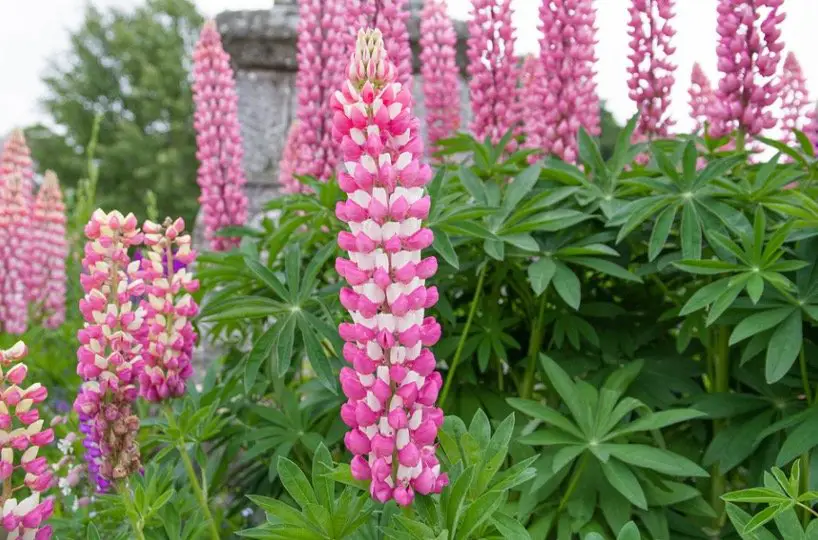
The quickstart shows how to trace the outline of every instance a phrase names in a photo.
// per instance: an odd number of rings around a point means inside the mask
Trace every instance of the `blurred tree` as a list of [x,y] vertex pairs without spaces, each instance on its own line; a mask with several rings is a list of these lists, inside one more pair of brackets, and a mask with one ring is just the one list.
[[36,125],[27,129],[26,134],[40,170],[54,169],[67,186],[75,186],[86,170],[85,146],[90,139],[95,115],[102,115],[95,157],[100,171],[97,201],[100,206],[134,212],[144,219],[149,189],[155,194],[160,215],[181,215],[191,223],[197,209],[196,157],[190,77],[190,54],[203,20],[190,0],[148,0],[136,9],[100,11],[88,5],[82,27],[71,36],[71,46],[67,59],[53,60],[45,79],[49,94],[42,102],[54,126]]

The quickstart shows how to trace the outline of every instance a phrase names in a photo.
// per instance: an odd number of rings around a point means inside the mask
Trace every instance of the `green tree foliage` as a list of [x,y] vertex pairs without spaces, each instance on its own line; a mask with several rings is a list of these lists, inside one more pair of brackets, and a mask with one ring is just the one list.
[[90,138],[95,115],[102,115],[96,155],[99,170],[98,205],[144,214],[148,189],[155,193],[160,215],[181,215],[192,221],[197,205],[195,139],[190,81],[190,54],[203,19],[189,0],[148,0],[137,9],[101,11],[89,5],[82,25],[71,37],[68,58],[55,58],[45,78],[48,93],[42,104],[51,116],[51,124],[31,126],[26,133],[34,156],[41,169],[54,169],[66,185],[74,188],[86,169],[85,147]]

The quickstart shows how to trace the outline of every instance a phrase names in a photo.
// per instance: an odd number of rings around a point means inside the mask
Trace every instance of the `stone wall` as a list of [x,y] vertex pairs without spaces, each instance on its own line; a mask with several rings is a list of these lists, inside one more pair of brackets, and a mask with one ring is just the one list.
[[[225,49],[231,56],[235,71],[239,101],[239,114],[245,149],[245,165],[248,181],[247,191],[251,204],[250,214],[252,219],[259,216],[261,205],[278,191],[278,165],[289,127],[296,115],[295,102],[296,49],[298,10],[295,0],[276,0],[271,10],[245,11],[229,11],[219,14],[216,19]],[[415,57],[414,70],[418,72],[419,1],[411,1],[412,17],[409,24],[410,36]],[[458,37],[458,64],[465,73],[466,29],[463,21],[455,21]],[[418,115],[423,116],[422,81],[419,73],[415,78],[414,90]],[[461,112],[465,126],[467,111],[468,92],[465,83],[461,80],[461,101],[464,105]]]

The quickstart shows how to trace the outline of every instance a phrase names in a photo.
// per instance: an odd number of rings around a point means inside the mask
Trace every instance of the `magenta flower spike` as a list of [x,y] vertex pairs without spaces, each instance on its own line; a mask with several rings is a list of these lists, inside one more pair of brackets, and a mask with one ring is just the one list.
[[429,348],[439,340],[442,329],[433,317],[425,317],[425,310],[437,303],[438,290],[424,284],[437,270],[436,257],[421,257],[421,251],[432,244],[433,232],[421,224],[429,212],[430,200],[424,189],[433,174],[428,164],[422,163],[423,148],[418,119],[412,112],[411,90],[396,80],[396,69],[388,59],[380,30],[360,30],[349,70],[349,78],[342,90],[335,93],[333,103],[335,129],[345,168],[339,172],[339,185],[349,196],[335,208],[337,217],[348,224],[349,230],[339,233],[338,244],[350,257],[336,259],[336,269],[349,285],[341,290],[341,301],[353,320],[340,325],[339,332],[345,343],[342,354],[351,365],[340,370],[341,387],[348,400],[341,408],[341,417],[351,430],[345,435],[345,445],[354,456],[350,466],[354,478],[369,481],[372,496],[381,503],[393,499],[402,506],[410,505],[416,494],[438,492],[449,482],[435,455],[435,437],[444,417],[442,410],[434,406],[443,381],[435,366],[435,359]]
[[68,255],[68,246],[66,238],[66,220],[65,207],[57,176],[53,171],[45,171],[42,185],[37,194],[32,213],[32,263],[30,271],[32,276],[32,299],[43,318],[43,325],[51,330],[57,328],[65,321],[66,281],[66,259]]
[[[345,12],[344,0],[305,0],[300,3],[299,14],[297,52],[298,70],[296,79],[298,139],[294,172],[299,175],[310,175],[324,182],[331,177],[337,163],[337,152],[332,142],[331,117],[328,112],[331,93],[341,84],[345,76],[344,67],[354,44],[354,30],[343,23],[355,10],[353,5]],[[304,185],[289,183],[292,189],[303,190]]]
[[32,202],[33,167],[29,149],[22,131],[16,129],[5,142],[0,157],[0,321],[5,332],[18,335],[27,331],[29,319],[28,303],[31,298],[32,272],[30,272],[31,238],[26,225],[30,222]]
[[770,108],[778,96],[778,84],[776,74],[784,45],[780,38],[781,34],[780,25],[786,15],[779,11],[784,0],[720,0],[718,6],[717,30],[719,37],[719,43],[717,48],[718,66],[721,75],[712,112],[713,120],[712,136],[720,137],[737,132],[751,137],[773,127],[777,123]]
[[453,136],[460,126],[460,104],[459,71],[456,61],[456,48],[457,37],[451,20],[446,13],[446,6],[443,0],[428,0],[421,14],[420,29],[420,41],[421,49],[420,56],[424,101],[427,116],[428,134],[428,145],[433,151],[437,150],[437,142],[441,139]]
[[[2,526],[9,539],[49,540],[52,535],[52,527],[45,523],[52,514],[54,502],[51,497],[41,500],[42,494],[54,484],[52,469],[45,456],[38,456],[40,448],[50,445],[54,440],[53,428],[45,428],[44,420],[40,418],[38,407],[47,397],[47,389],[39,383],[23,386],[28,367],[22,362],[28,352],[24,342],[18,342],[8,350],[0,350],[0,427],[4,435],[0,448],[0,479],[2,483]],[[14,477],[15,471],[20,471],[22,476]],[[29,494],[23,499],[21,490]],[[15,478],[23,478],[21,483]]]
[[801,66],[794,53],[790,52],[785,59],[780,90],[782,113],[782,127],[784,134],[783,142],[790,144],[796,144],[795,129],[805,131],[810,122],[810,112],[814,113],[814,104],[810,103],[806,82]]
[[676,67],[671,61],[675,48],[670,44],[675,32],[672,26],[674,0],[632,0],[629,9],[629,30],[631,53],[629,57],[631,63],[628,69],[629,78],[628,83],[630,99],[634,101],[640,116],[634,132],[634,141],[667,137],[671,127],[674,123],[669,114],[670,96],[675,79],[674,74]]
[[710,114],[714,105],[715,96],[710,81],[697,61],[693,66],[691,74],[691,84],[688,91],[689,97],[690,114],[695,123],[694,131],[698,133],[702,132],[706,123],[711,123],[711,119]]
[[247,218],[247,199],[244,189],[246,179],[242,163],[243,151],[238,114],[235,81],[228,54],[223,49],[221,39],[214,21],[207,21],[203,27],[193,55],[193,95],[195,106],[194,126],[197,134],[197,157],[200,163],[197,180],[201,190],[199,201],[202,206],[205,235],[212,249],[216,251],[226,251],[238,246],[239,238],[218,237],[215,233],[224,227],[244,225]]
[[804,133],[810,141],[817,154],[818,152],[818,104],[813,103],[811,108],[807,113],[807,122],[804,128]]
[[594,65],[596,61],[595,52],[596,14],[591,0],[549,0],[542,3],[540,9],[540,29],[543,35],[540,41],[540,53],[545,77],[543,85],[537,85],[537,90],[540,94],[541,111],[546,127],[545,134],[541,145],[545,152],[556,156],[567,162],[576,162],[578,155],[577,135],[580,127],[584,127],[591,135],[599,136],[600,132],[600,106],[596,88]]
[[[471,78],[469,85],[471,104],[473,116],[470,128],[475,137],[481,141],[488,138],[495,144],[511,129],[518,133],[520,128],[519,107],[515,104],[517,79],[517,62],[514,53],[515,38],[511,18],[511,0],[472,0],[472,18],[469,23],[469,37],[467,42],[468,72]],[[509,148],[514,149],[513,140]]]
[[139,275],[140,261],[131,261],[127,250],[141,245],[143,237],[133,214],[123,215],[117,211],[106,213],[98,208],[85,228],[87,241],[82,262],[84,272],[80,279],[85,294],[78,307],[86,323],[78,333],[79,343],[77,372],[84,381],[73,405],[81,420],[81,428],[86,435],[85,445],[89,471],[100,492],[106,491],[113,482],[126,478],[140,469],[140,452],[136,438],[140,419],[133,413],[132,406],[138,395],[137,383],[144,364],[142,345],[145,332],[145,312],[136,299],[145,293],[145,285]]
[[142,302],[145,324],[142,355],[145,365],[139,375],[140,393],[148,401],[157,402],[182,396],[185,392],[187,379],[192,375],[191,359],[197,336],[190,320],[198,314],[198,307],[191,294],[198,290],[199,283],[189,270],[197,255],[191,248],[191,236],[185,233],[185,223],[181,217],[173,221],[169,218],[161,225],[148,221],[143,224],[144,242],[148,252],[141,262],[141,277],[145,286],[145,297]]

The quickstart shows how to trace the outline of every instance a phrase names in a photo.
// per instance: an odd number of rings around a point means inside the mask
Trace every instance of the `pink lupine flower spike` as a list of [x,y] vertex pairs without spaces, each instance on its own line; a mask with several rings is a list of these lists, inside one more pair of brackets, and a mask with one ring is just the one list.
[[370,480],[370,492],[376,500],[383,502],[393,499],[402,506],[410,505],[416,494],[438,493],[449,480],[435,455],[435,438],[443,419],[443,411],[434,405],[443,382],[429,348],[439,340],[442,329],[433,317],[424,317],[425,309],[434,305],[438,298],[437,289],[424,284],[438,269],[435,257],[422,258],[421,250],[431,245],[434,234],[421,223],[428,216],[430,201],[423,187],[431,179],[431,167],[421,162],[423,151],[418,118],[412,114],[412,100],[409,88],[396,81],[396,67],[388,60],[380,30],[359,31],[356,49],[349,66],[348,81],[333,99],[335,129],[345,168],[338,173],[340,186],[349,196],[336,206],[336,214],[350,229],[339,234],[338,243],[350,258],[337,258],[336,268],[350,286],[341,290],[341,302],[349,311],[353,321],[341,324],[338,331],[345,342],[343,356],[351,365],[340,372],[341,387],[348,400],[341,408],[342,420],[351,428],[343,440],[354,457],[350,465],[355,479]]

